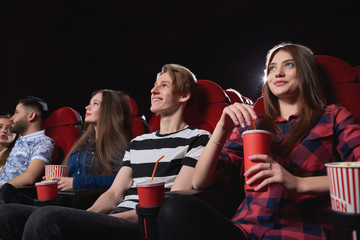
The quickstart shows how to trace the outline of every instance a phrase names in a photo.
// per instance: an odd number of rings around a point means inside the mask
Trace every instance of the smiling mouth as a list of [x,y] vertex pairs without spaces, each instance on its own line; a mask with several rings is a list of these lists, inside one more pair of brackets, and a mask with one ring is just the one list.
[[153,98],[152,100],[153,102],[157,102],[163,100],[160,98]]
[[288,83],[286,82],[288,81],[277,81],[273,84],[276,86],[282,86]]

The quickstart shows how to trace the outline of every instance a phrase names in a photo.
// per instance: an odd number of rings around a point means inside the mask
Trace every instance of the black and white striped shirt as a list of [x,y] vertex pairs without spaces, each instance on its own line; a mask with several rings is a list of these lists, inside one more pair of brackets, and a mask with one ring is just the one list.
[[196,163],[209,139],[210,135],[207,131],[188,126],[188,127],[180,131],[174,133],[162,135],[158,133],[158,131],[142,135],[137,137],[132,140],[127,149],[123,161],[123,166],[131,167],[133,171],[133,184],[126,194],[125,199],[117,206],[120,207],[135,208],[136,204],[138,204],[138,199],[136,187],[136,184],[151,179],[152,173],[156,162],[161,156],[165,156],[159,161],[155,175],[154,180],[160,180],[165,182],[165,191],[170,191],[178,173],[183,165],[195,167]]

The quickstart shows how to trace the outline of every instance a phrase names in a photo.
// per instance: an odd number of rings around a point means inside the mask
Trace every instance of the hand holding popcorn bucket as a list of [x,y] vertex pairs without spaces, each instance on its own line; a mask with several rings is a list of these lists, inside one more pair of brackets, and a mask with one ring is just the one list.
[[[350,227],[347,224],[347,218],[350,223],[356,221],[358,226],[350,226],[354,229],[360,227],[359,221],[353,219],[360,219],[360,162],[335,162],[331,163],[326,163],[327,173],[329,180],[331,204],[332,212],[330,212],[330,216],[334,224],[334,232],[336,237],[338,229],[339,231],[339,238],[344,239],[344,229],[340,230],[340,228]],[[360,232],[355,230],[351,230],[347,229],[351,232],[352,239],[356,239],[360,236]]]

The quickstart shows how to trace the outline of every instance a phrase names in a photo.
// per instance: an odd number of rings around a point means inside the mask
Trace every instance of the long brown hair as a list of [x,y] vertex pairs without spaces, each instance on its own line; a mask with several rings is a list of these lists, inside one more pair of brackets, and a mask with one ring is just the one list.
[[[15,144],[15,143],[18,138],[18,134],[17,134],[14,139],[7,148],[4,152],[2,156],[0,158],[0,167],[3,167],[5,165],[7,157],[8,157],[12,149]],[[11,117],[11,115],[9,114],[2,114],[4,115],[0,115],[0,119],[4,118],[6,119],[10,119]]]
[[[299,120],[292,128],[289,135],[280,148],[275,151],[282,156],[287,156],[294,148],[308,133],[311,129],[320,119],[326,106],[327,97],[324,91],[324,80],[320,76],[318,68],[312,52],[309,48],[298,44],[284,43],[276,46],[268,52],[266,60],[266,77],[269,73],[269,65],[276,53],[282,50],[288,52],[293,58],[295,62],[297,76],[300,82],[300,113],[299,111],[300,116]],[[264,103],[265,113],[264,118],[259,127],[260,128],[268,130],[274,134],[281,132],[274,120],[280,116],[280,109],[277,97],[270,91],[267,81],[264,86]]]
[[96,149],[96,160],[91,162],[95,175],[109,175],[115,173],[114,164],[120,164],[119,159],[122,159],[125,149],[131,139],[130,117],[131,117],[130,103],[129,96],[122,91],[118,91],[105,89],[97,91],[92,94],[92,97],[99,93],[102,93],[102,99],[100,109],[99,124],[97,126],[97,140],[94,125],[85,123],[83,135],[80,138],[74,145],[64,161],[64,164],[67,164],[70,156],[74,151],[81,149],[87,149],[95,143]]

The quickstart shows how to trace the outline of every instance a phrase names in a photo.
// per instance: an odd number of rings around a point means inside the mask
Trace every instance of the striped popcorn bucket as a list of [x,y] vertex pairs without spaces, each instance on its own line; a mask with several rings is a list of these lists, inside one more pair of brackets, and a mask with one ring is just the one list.
[[328,178],[329,176],[330,189],[331,205],[333,210],[338,212],[353,213],[360,213],[360,162],[335,162],[333,163],[326,163]]
[[324,164],[327,168],[327,174],[329,178],[331,204],[332,212],[330,212],[330,217],[333,224],[335,239],[350,239],[354,240],[359,238],[359,222],[355,223],[359,218],[360,208],[360,162],[335,162]]
[[45,177],[46,179],[50,176],[49,180],[55,177],[68,177],[69,167],[65,165],[46,165],[45,168]]

